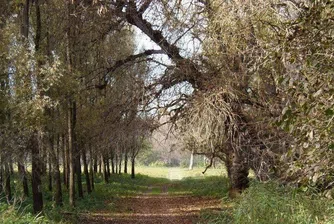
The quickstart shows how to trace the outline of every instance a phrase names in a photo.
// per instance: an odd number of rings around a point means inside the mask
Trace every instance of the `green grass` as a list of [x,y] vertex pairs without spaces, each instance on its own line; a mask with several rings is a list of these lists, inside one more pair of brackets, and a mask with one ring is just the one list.
[[[46,184],[43,187],[44,209],[43,213],[38,216],[32,214],[32,198],[29,197],[20,202],[10,206],[6,204],[5,199],[0,197],[0,223],[74,223],[79,214],[101,210],[107,210],[112,211],[116,210],[115,203],[119,198],[144,193],[156,194],[165,193],[162,186],[167,186],[167,190],[169,194],[178,194],[209,195],[209,191],[216,186],[221,185],[224,180],[218,177],[213,176],[224,174],[224,170],[210,170],[204,175],[202,174],[203,168],[196,168],[190,171],[186,169],[180,168],[150,167],[138,167],[136,170],[137,174],[135,179],[131,179],[129,175],[124,174],[120,175],[116,174],[111,176],[110,183],[105,184],[100,176],[95,177],[95,189],[90,195],[86,194],[84,198],[76,200],[76,208],[71,208],[68,203],[68,193],[63,185],[63,194],[64,206],[56,208],[52,200],[52,193],[48,191]],[[17,189],[12,189],[15,193],[15,198],[19,198],[22,193],[20,190],[21,186],[13,183],[12,186],[16,186]],[[185,179],[173,181],[167,178],[172,174]],[[42,182],[47,183],[47,179]],[[203,189],[203,185],[208,186]],[[219,195],[217,191],[214,195]]]
[[203,213],[201,223],[210,224],[235,224],[297,224],[334,224],[334,201],[326,199],[316,195],[307,195],[297,189],[281,186],[278,184],[273,182],[265,183],[259,183],[254,180],[249,189],[246,190],[238,199],[231,201],[232,205],[230,208],[227,208],[218,214],[207,213]]
[[197,167],[192,170],[188,170],[187,168],[171,167],[137,167],[136,170],[137,173],[150,176],[150,177],[167,178],[167,179],[172,176],[169,174],[173,174],[178,173],[180,178],[187,178],[191,177],[196,178],[202,178],[212,176],[223,176],[227,175],[225,169],[208,169],[206,173],[202,174],[205,168],[201,168]]
[[[76,208],[71,208],[68,204],[68,194],[65,188],[63,191],[64,206],[57,209],[52,201],[52,193],[47,190],[47,185],[43,190],[45,202],[44,212],[40,216],[32,215],[32,201],[31,196],[21,202],[18,200],[15,204],[10,206],[5,203],[4,198],[0,196],[0,223],[75,223],[79,214],[97,211],[117,211],[115,203],[123,197],[146,193],[155,194],[167,193],[171,195],[177,195],[184,194],[198,196],[209,196],[223,199],[222,206],[222,211],[202,211],[200,224],[274,224],[278,223],[291,224],[334,224],[334,201],[325,199],[315,195],[307,195],[299,190],[281,186],[276,183],[260,183],[253,181],[251,185],[238,199],[233,200],[227,199],[228,183],[224,170],[218,169],[211,169],[204,175],[201,173],[204,169],[198,168],[190,171],[186,169],[180,168],[148,167],[138,167],[136,171],[138,173],[135,179],[131,179],[129,175],[112,175],[110,179],[110,183],[106,184],[102,181],[102,177],[98,176],[95,179],[95,190],[89,195],[85,194],[85,198],[76,200]],[[17,189],[12,189],[16,194],[16,199],[21,193],[18,186]]]

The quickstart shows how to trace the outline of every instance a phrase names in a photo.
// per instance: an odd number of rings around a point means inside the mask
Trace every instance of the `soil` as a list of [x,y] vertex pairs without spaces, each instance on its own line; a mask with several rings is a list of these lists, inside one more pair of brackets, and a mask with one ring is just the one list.
[[149,186],[146,193],[130,197],[119,198],[116,203],[112,212],[110,210],[100,211],[82,215],[79,222],[82,223],[97,223],[130,224],[174,224],[172,223],[181,224],[187,224],[198,223],[200,212],[204,210],[209,211],[216,211],[221,209],[221,203],[220,199],[207,197],[200,197],[188,195],[172,195],[168,194],[168,186],[162,185],[160,194],[153,194],[152,192],[153,186]]

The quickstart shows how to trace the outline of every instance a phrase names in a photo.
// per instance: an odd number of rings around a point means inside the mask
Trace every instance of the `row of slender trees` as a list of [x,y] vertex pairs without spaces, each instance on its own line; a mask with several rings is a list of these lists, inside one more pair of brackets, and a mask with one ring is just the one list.
[[[62,193],[65,185],[69,193],[69,204],[74,206],[76,198],[83,198],[82,173],[84,173],[88,194],[94,187],[94,175],[98,169],[103,174],[105,182],[109,181],[110,173],[128,172],[128,165],[132,164],[131,175],[135,175],[135,158],[145,142],[153,123],[144,113],[138,113],[142,102],[142,88],[145,71],[145,63],[139,63],[119,72],[108,70],[109,66],[115,62],[134,52],[133,32],[110,14],[98,15],[99,5],[93,5],[88,1],[37,1],[26,0],[17,2],[5,1],[1,3],[1,94],[0,181],[0,192],[4,193],[8,202],[12,203],[13,189],[22,189],[22,195],[26,197],[32,192],[34,212],[43,210],[43,180],[48,179],[48,189],[54,192],[55,205],[62,205],[63,201]],[[18,177],[13,176],[13,167],[18,170]],[[13,178],[17,178],[15,186],[11,186]]]

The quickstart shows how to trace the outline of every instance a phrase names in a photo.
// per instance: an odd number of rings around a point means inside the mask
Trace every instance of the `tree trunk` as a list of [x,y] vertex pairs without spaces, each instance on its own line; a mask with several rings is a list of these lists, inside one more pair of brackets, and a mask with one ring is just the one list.
[[100,159],[98,162],[98,173],[101,174],[102,172],[101,165],[102,167],[102,162]]
[[4,180],[3,171],[4,173],[3,168],[3,162],[0,154],[0,194],[3,193],[3,184]]
[[119,174],[121,174],[122,166],[122,155],[120,152],[119,159],[119,166],[118,170]]
[[40,135],[39,137],[36,130],[35,133],[32,134],[30,142],[31,151],[32,163],[32,183],[33,203],[33,209],[35,213],[39,213],[43,208],[43,204],[42,185],[41,181],[42,169],[42,165],[40,155],[40,148],[41,144],[39,144],[40,139]]
[[59,166],[59,155],[60,149],[59,151],[60,145],[60,138],[58,134],[57,139],[57,141],[56,148],[54,152],[54,156],[55,155],[53,159],[54,176],[55,192],[54,191],[55,204],[58,206],[62,206],[63,203],[62,198],[61,179],[60,171]]
[[94,165],[93,169],[94,167],[94,173],[97,173],[98,171],[98,160],[97,155],[94,155],[94,161],[93,159]]
[[70,206],[75,206],[75,170],[74,163],[73,136],[73,132],[72,111],[72,102],[73,101],[69,100],[68,108],[68,112],[67,116],[68,120],[68,144],[69,160],[68,158],[69,166],[69,202]]
[[27,180],[25,167],[22,161],[20,161],[23,155],[21,153],[18,164],[18,169],[19,175],[23,185],[23,188],[24,196],[28,197],[29,195],[28,180]]
[[11,173],[10,175],[10,169],[9,164],[5,162],[4,177],[4,189],[7,201],[7,202],[9,205],[12,199],[11,184],[10,177]]
[[88,168],[86,156],[86,150],[84,149],[83,148],[82,157],[84,167],[84,171],[86,182],[87,192],[90,194],[92,192],[91,187],[90,178]]
[[[48,159],[48,187],[49,191],[53,192],[52,191],[52,175],[53,177],[52,172],[53,174],[52,169],[52,161],[50,153],[49,152]],[[51,146],[51,150],[53,147],[53,142],[50,142]]]
[[102,154],[101,157],[101,166],[103,171],[103,175],[105,183],[108,183],[109,181],[109,179],[107,173],[105,164],[105,160]]
[[94,188],[94,174],[93,163],[93,159],[91,146],[89,147],[90,153],[90,169],[91,181],[92,191]]
[[66,141],[66,139],[65,135],[62,136],[63,154],[63,180],[65,185],[68,190],[69,188],[69,154],[68,141]]
[[191,153],[189,165],[189,170],[192,170],[193,168],[194,154],[194,150],[192,150]]
[[134,179],[135,177],[135,158],[132,158],[131,161],[131,178]]
[[118,171],[118,157],[116,152],[115,157],[115,165],[114,163],[115,167],[115,172],[117,175]]
[[110,171],[110,165],[109,158],[106,158],[106,164],[107,174],[110,179],[111,174]]
[[13,175],[14,175],[14,172],[13,161],[11,157],[9,159],[9,164],[10,174]]
[[249,167],[247,162],[240,152],[235,151],[233,150],[227,154],[227,158],[226,165],[230,182],[230,185],[231,191],[236,191],[240,192],[245,189],[249,186],[249,181],[248,177],[249,171]]
[[114,157],[115,157],[113,152],[111,152],[111,162],[112,174],[115,174],[115,168]]
[[128,150],[125,150],[124,165],[124,173],[127,174],[128,172],[128,166],[127,168],[128,164]]
[[76,135],[76,124],[77,118],[76,103],[77,102],[73,101],[73,109],[72,107],[73,113],[73,121],[72,119],[73,125],[73,133],[72,131],[73,137],[73,141],[74,145],[73,147],[74,151],[75,169],[77,181],[78,192],[78,196],[81,198],[83,198],[83,191],[81,175],[81,164],[80,157],[81,151],[79,148]]

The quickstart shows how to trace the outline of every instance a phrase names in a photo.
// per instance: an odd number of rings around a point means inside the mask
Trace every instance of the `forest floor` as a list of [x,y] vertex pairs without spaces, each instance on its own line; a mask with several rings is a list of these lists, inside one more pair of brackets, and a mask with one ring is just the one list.
[[[194,196],[185,194],[183,195],[174,195],[176,194],[169,195],[168,192],[158,194],[150,191],[150,189],[156,188],[158,186],[148,186],[148,193],[138,195],[119,198],[115,204],[116,209],[113,212],[108,209],[104,209],[86,214],[81,217],[81,223],[117,223],[121,224],[125,223],[152,224],[161,224],[168,223],[187,224],[196,223],[199,221],[200,211],[209,210],[213,212],[221,210],[221,200],[213,197]],[[161,191],[166,191],[169,187],[166,185],[161,185]],[[105,204],[109,204],[107,200]]]
[[200,174],[199,170],[195,171],[187,171],[179,169],[169,169],[167,173],[165,168],[163,174],[168,178],[159,178],[160,172],[152,173],[152,170],[146,170],[142,173],[147,173],[157,177],[143,176],[139,175],[138,179],[132,182],[126,181],[122,183],[121,179],[116,180],[120,185],[129,190],[131,189],[135,191],[129,191],[128,194],[121,194],[109,199],[107,197],[104,201],[104,205],[97,209],[79,215],[79,223],[116,223],[123,224],[127,223],[146,224],[161,224],[168,223],[189,224],[199,222],[201,213],[206,212],[214,213],[218,212],[222,209],[221,200],[222,195],[218,191],[216,195],[208,195],[204,189],[205,185],[209,187],[220,181],[217,177],[205,178],[198,176],[196,181],[181,179],[186,177],[193,176],[192,180],[198,173]]

